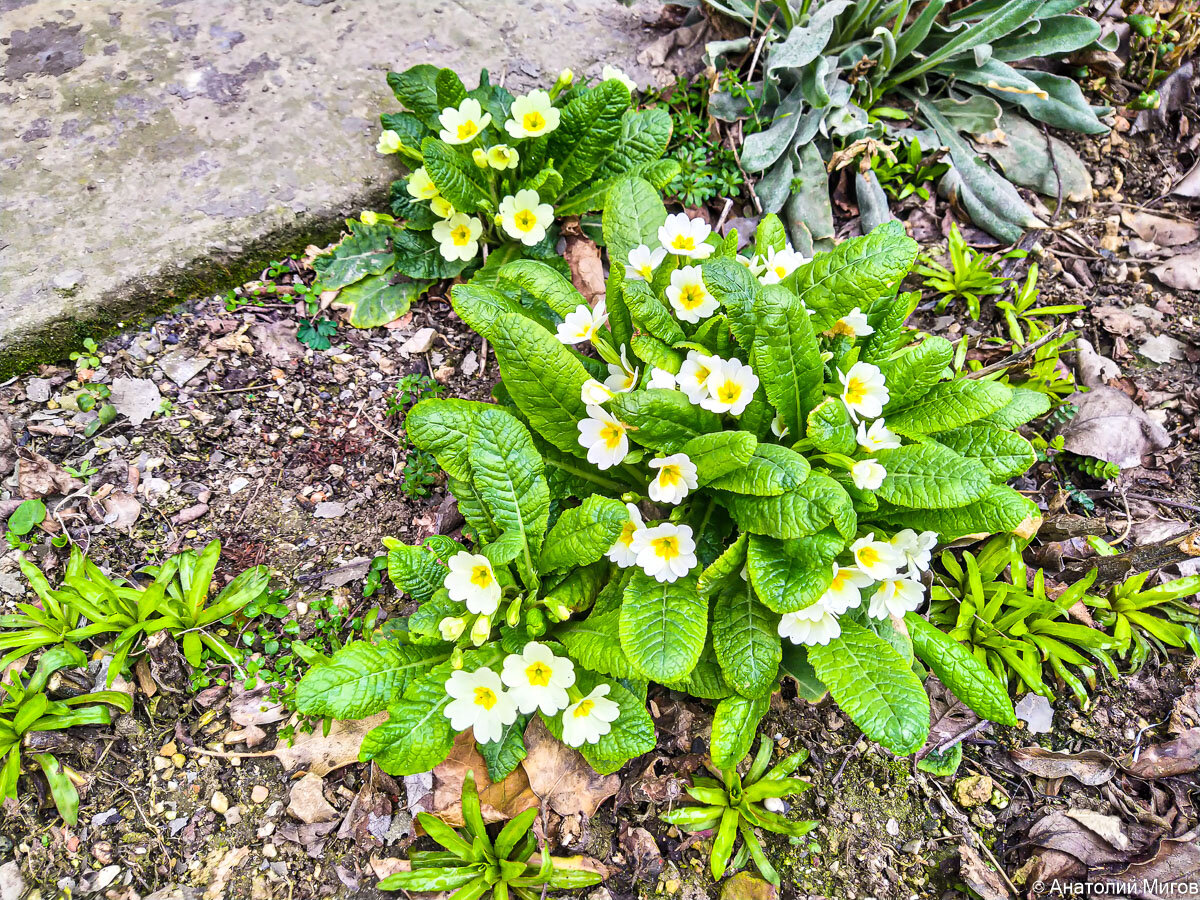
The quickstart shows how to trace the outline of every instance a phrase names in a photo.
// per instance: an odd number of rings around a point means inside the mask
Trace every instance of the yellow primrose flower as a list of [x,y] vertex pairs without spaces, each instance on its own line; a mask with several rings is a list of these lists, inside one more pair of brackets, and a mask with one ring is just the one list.
[[477,147],[472,150],[472,157],[475,164],[480,168],[487,168],[489,164],[487,151],[483,148]]
[[488,149],[486,156],[487,163],[494,169],[503,170],[515,168],[519,162],[519,155],[517,151],[504,144],[498,144]]
[[407,184],[407,192],[415,199],[421,201],[428,201],[439,194],[438,189],[428,174],[426,169],[422,166],[413,171],[409,177]]
[[384,154],[394,154],[399,152],[402,146],[402,142],[398,133],[392,130],[386,130],[381,133],[376,146],[377,153]]
[[506,121],[505,128],[512,138],[531,138],[550,133],[558,127],[560,120],[560,111],[553,107],[549,94],[543,90],[534,90],[530,94],[516,98],[513,103],[510,112],[510,119]]
[[471,260],[477,255],[479,247],[479,238],[482,232],[482,224],[477,217],[456,213],[449,218],[434,224],[431,230],[432,237],[439,242],[439,249],[443,257],[450,261],[460,260],[465,261]]
[[455,215],[456,212],[450,202],[440,195],[434,197],[430,199],[431,209],[435,215],[444,219],[448,219]]
[[491,115],[483,112],[479,101],[473,98],[465,98],[457,108],[449,107],[443,110],[438,119],[442,127],[439,137],[448,144],[457,145],[469,143],[477,137],[491,122]]
[[527,246],[534,246],[545,237],[547,228],[554,220],[554,210],[552,204],[542,203],[536,190],[524,189],[502,199],[499,206],[502,227],[509,236]]

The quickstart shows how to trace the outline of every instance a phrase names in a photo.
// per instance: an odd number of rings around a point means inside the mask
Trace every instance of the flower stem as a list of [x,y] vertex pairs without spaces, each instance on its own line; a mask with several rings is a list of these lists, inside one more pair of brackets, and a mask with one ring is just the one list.
[[547,461],[566,472],[570,473],[591,482],[614,491],[624,492],[627,486],[606,477],[575,466],[565,461],[549,460]]

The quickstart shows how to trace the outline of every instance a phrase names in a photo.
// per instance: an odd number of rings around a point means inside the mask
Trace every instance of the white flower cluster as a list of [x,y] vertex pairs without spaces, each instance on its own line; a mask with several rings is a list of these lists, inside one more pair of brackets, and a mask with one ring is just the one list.
[[520,654],[510,654],[504,659],[501,673],[485,666],[472,672],[461,670],[453,671],[444,686],[451,700],[443,710],[454,730],[461,731],[471,728],[478,743],[490,743],[500,740],[504,729],[515,721],[518,715],[539,711],[546,716],[562,715],[563,742],[574,747],[596,742],[611,730],[611,725],[620,715],[620,706],[608,697],[610,684],[598,684],[586,697],[574,688],[576,677],[572,660],[554,655],[546,645],[530,641]]
[[855,563],[845,567],[834,562],[832,583],[816,603],[798,611],[784,614],[778,626],[779,635],[797,644],[827,644],[842,633],[837,617],[861,605],[864,589],[876,584],[866,613],[873,618],[885,619],[890,616],[901,617],[907,612],[916,610],[924,599],[924,586],[920,580],[921,573],[929,568],[932,548],[937,544],[937,533],[930,531],[919,533],[907,528],[888,540],[876,540],[874,532],[858,539],[850,547]]

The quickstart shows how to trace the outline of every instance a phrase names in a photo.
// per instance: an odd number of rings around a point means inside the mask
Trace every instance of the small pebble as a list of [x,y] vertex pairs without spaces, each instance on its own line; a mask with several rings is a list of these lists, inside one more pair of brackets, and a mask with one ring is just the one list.
[[278,853],[275,845],[271,843],[266,843],[262,848],[262,855],[268,859],[274,859]]
[[228,798],[220,791],[215,791],[210,800],[210,806],[212,810],[219,814],[225,814],[230,808],[230,804]]
[[176,753],[171,756],[171,763],[177,768],[181,769],[185,767],[187,760],[186,756],[180,753]]
[[269,791],[267,787],[263,785],[255,785],[251,792],[251,801],[256,804],[260,804],[266,801],[269,796]]
[[160,757],[170,758],[177,754],[178,750],[176,742],[172,741],[162,746],[159,752]]
[[233,806],[224,813],[224,817],[227,825],[234,826],[238,824],[242,821],[242,814],[240,808],[237,806]]

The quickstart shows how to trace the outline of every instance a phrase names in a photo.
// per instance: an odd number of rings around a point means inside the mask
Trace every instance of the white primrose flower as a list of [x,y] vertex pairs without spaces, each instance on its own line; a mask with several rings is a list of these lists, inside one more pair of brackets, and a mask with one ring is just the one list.
[[616,702],[606,697],[612,688],[607,684],[600,684],[578,702],[570,705],[564,711],[562,717],[562,732],[563,740],[568,746],[579,747],[585,744],[597,743],[603,735],[608,734],[611,729],[611,725],[620,715],[620,707]]
[[607,553],[607,558],[622,568],[627,568],[637,564],[637,553],[633,551],[632,545],[635,534],[645,527],[640,511],[636,505],[631,503],[625,503],[630,518],[625,524],[617,540]]
[[868,615],[877,619],[884,619],[890,616],[901,618],[908,612],[917,610],[924,598],[924,585],[919,582],[903,578],[883,580],[872,596],[868,610]]
[[575,344],[591,340],[598,329],[607,322],[608,316],[604,300],[600,299],[594,308],[581,304],[577,306],[574,312],[568,314],[562,323],[557,326],[557,338],[564,344]]
[[859,307],[854,307],[851,311],[837,321],[828,329],[827,333],[833,336],[843,336],[853,338],[867,336],[874,333],[874,328],[869,325],[866,314],[862,313]]
[[873,583],[872,577],[853,567],[845,567],[833,563],[833,580],[817,603],[834,615],[840,615],[851,609],[858,608],[862,602],[861,590]]
[[885,467],[871,458],[854,462],[850,470],[852,481],[857,489],[867,491],[873,491],[878,489],[882,484],[887,474]]
[[455,215],[456,211],[450,202],[440,195],[430,198],[430,208],[434,214],[443,219],[449,219]]
[[515,99],[510,110],[510,117],[505,123],[505,128],[512,138],[534,138],[548,133],[556,129],[560,122],[560,111],[554,107],[547,91],[543,90],[535,90],[526,95]]
[[881,581],[894,578],[905,561],[903,553],[887,541],[876,541],[873,531],[852,543],[851,548],[857,567],[876,581]]
[[936,547],[938,540],[938,534],[933,531],[924,531],[919,534],[911,529],[904,529],[892,537],[891,542],[904,556],[904,563],[907,567],[907,574],[910,579],[919,580],[921,572],[927,570],[930,566],[932,550]]
[[601,405],[611,399],[616,394],[603,384],[596,380],[589,377],[582,386],[581,391],[581,400],[586,405]]
[[789,433],[789,429],[784,423],[781,414],[777,413],[772,420],[770,427],[772,434],[781,439],[785,437]]
[[479,248],[479,238],[482,233],[482,224],[477,217],[456,213],[450,217],[434,224],[431,230],[432,237],[438,242],[441,255],[448,261],[462,260],[467,261],[472,259],[477,255]]
[[520,712],[527,715],[539,709],[545,715],[552,716],[569,704],[567,689],[575,683],[576,677],[572,661],[564,657],[556,657],[547,645],[536,642],[526,644],[521,654],[511,654],[505,658],[501,676],[503,682],[510,690]]
[[704,408],[717,413],[727,412],[734,416],[739,416],[745,409],[759,386],[759,379],[750,366],[742,363],[735,358],[720,360],[710,373],[706,383],[708,396],[699,403]]
[[696,323],[711,316],[720,305],[703,283],[700,266],[685,266],[671,272],[670,283],[665,290],[666,297],[679,319],[691,323]]
[[637,555],[637,563],[647,575],[661,582],[673,582],[687,574],[698,564],[691,526],[663,523],[656,526],[639,530],[634,535],[631,548]]
[[855,362],[847,372],[837,374],[844,387],[842,398],[853,420],[857,422],[859,416],[869,419],[876,418],[882,414],[883,407],[888,401],[890,396],[883,373],[876,365],[863,362]]
[[631,93],[637,90],[638,86],[636,82],[622,70],[611,65],[606,65],[602,68],[601,77],[602,80],[616,80],[621,82]]
[[653,249],[643,243],[629,250],[628,261],[625,268],[625,278],[635,280],[650,281],[653,277],[654,272],[666,257],[666,250],[660,247]]
[[872,453],[885,449],[895,449],[901,447],[901,442],[898,436],[887,428],[884,419],[877,419],[868,426],[866,422],[859,422],[857,430],[856,439],[860,447],[867,453]]
[[398,133],[393,130],[384,130],[378,139],[376,148],[377,153],[386,155],[398,153],[402,146],[402,141]]
[[750,257],[739,255],[735,255],[734,259],[745,267],[756,277],[761,277],[764,271],[764,264],[761,256],[757,255]]
[[541,201],[538,192],[532,189],[524,189],[502,199],[498,209],[501,226],[509,236],[527,246],[534,246],[545,238],[547,228],[554,222],[554,210],[552,205]]
[[626,347],[622,345],[620,355],[621,365],[607,364],[609,374],[604,383],[605,387],[616,393],[627,393],[635,388],[640,370],[630,366],[628,361]]
[[424,166],[420,166],[411,173],[407,182],[406,189],[410,196],[419,201],[427,201],[439,195],[439,192]]
[[699,404],[708,397],[708,380],[713,370],[721,361],[719,357],[706,355],[698,351],[689,350],[677,376],[678,388],[683,391],[691,404]]
[[762,284],[775,284],[780,282],[802,265],[809,260],[789,246],[779,251],[769,247],[766,254],[765,258],[760,257],[761,261],[762,271],[759,277]]
[[700,260],[707,259],[715,248],[705,242],[711,233],[711,227],[702,219],[688,217],[686,213],[676,213],[668,216],[665,222],[658,230],[658,238],[663,247],[671,254]]
[[444,579],[443,585],[449,593],[451,600],[466,604],[468,611],[478,615],[491,615],[498,608],[502,589],[495,576],[491,563],[485,556],[459,550],[448,562],[449,571]]
[[677,388],[676,376],[666,370],[655,367],[653,367],[650,372],[649,378],[647,384],[647,389],[676,390]]
[[485,157],[486,162],[491,168],[502,171],[515,168],[519,163],[519,155],[517,151],[505,144],[499,144],[487,149]]
[[490,743],[499,740],[505,727],[515,721],[518,713],[516,703],[512,695],[504,691],[500,677],[490,668],[485,667],[472,672],[457,670],[452,672],[445,685],[446,692],[453,699],[443,710],[453,729],[460,732],[472,727],[476,741],[482,743]]
[[698,486],[696,466],[685,453],[678,453],[649,461],[650,468],[658,470],[658,474],[650,484],[648,490],[649,498],[656,502],[677,505],[685,498],[690,490],[695,490]]
[[812,645],[825,645],[840,635],[841,629],[836,615],[826,609],[819,602],[797,611],[783,614],[777,628],[778,634],[795,644]]
[[439,117],[440,129],[439,137],[448,144],[459,145],[471,142],[492,122],[491,114],[484,113],[478,100],[466,97],[457,108],[449,107],[443,110]]
[[587,449],[587,459],[603,471],[621,463],[629,451],[629,444],[626,425],[615,418],[600,406],[591,405],[586,407],[589,418],[580,421],[577,426],[580,433],[579,440],[580,445]]

